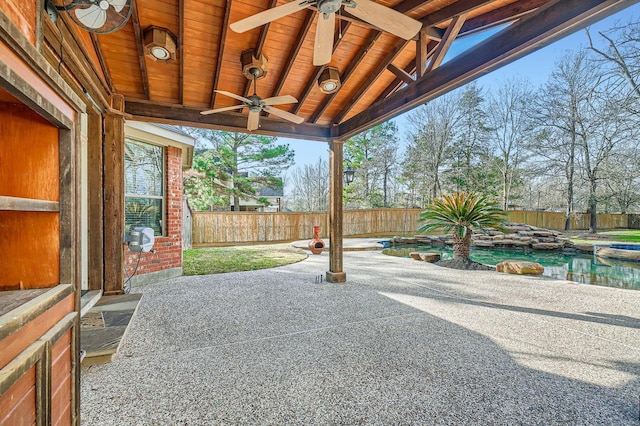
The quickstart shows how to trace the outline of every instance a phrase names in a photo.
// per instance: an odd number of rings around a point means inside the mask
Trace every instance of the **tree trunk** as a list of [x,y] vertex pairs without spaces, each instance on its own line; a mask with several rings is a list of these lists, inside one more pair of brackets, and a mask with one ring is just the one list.
[[468,228],[466,237],[461,238],[454,234],[453,235],[453,247],[454,259],[463,258],[461,259],[470,260],[471,231]]
[[596,187],[596,182],[593,178],[590,183],[589,206],[590,220],[589,233],[593,234],[597,233],[597,210]]

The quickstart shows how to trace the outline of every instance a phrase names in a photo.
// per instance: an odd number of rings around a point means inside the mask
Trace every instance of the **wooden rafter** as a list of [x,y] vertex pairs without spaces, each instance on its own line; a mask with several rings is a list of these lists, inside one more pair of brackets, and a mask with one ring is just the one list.
[[[255,47],[254,46],[255,52],[255,56],[259,57],[261,53],[269,31],[270,23],[265,24],[267,25],[262,26],[258,40]],[[245,97],[249,94],[253,81],[247,78],[243,91],[243,96]],[[277,4],[277,0],[271,0],[267,8],[268,9],[274,8]]]
[[492,2],[492,0],[467,0],[463,1],[457,1],[448,6],[442,8],[420,19],[424,26],[433,26],[439,24],[448,20],[455,16],[461,15],[465,13],[468,13],[476,9]]
[[427,67],[428,49],[430,40],[427,36],[425,28],[429,27],[424,27],[418,34],[418,38],[416,42],[416,58],[415,62],[416,66],[416,73],[418,78],[422,77],[426,71]]
[[427,67],[426,72],[429,72],[438,67],[439,67],[452,44],[455,40],[465,20],[468,13],[463,13],[463,14],[456,16],[448,27],[441,41],[436,48]]
[[[323,65],[321,66],[316,66],[312,75],[310,79],[306,83],[301,95],[298,99],[298,103],[294,107],[292,111],[296,115],[310,94],[313,88],[317,83],[318,78],[322,72],[327,66]],[[338,36],[340,31],[345,35],[351,25],[351,22],[347,22],[342,28],[341,31],[339,28],[334,34],[334,42],[332,54],[337,48],[340,44],[343,38]]]
[[145,97],[148,101],[150,98],[150,93],[148,76],[143,45],[143,35],[141,30],[136,2],[132,2],[132,6],[131,19],[133,27],[140,68],[142,84]]
[[216,67],[213,82],[213,88],[211,98],[210,107],[212,110],[215,106],[215,102],[216,94],[215,90],[218,88],[218,84],[221,72],[220,71],[222,67],[224,49],[229,21],[230,12],[231,6],[231,0],[226,0],[225,5],[225,11],[220,36],[218,47]]
[[179,75],[179,102],[181,105],[184,104],[184,41],[185,40],[184,31],[185,26],[184,15],[185,8],[184,4],[184,0],[179,0],[178,5],[178,20],[179,24],[178,47]]
[[348,66],[340,75],[341,86],[338,90],[326,96],[324,100],[314,112],[309,121],[312,123],[316,123],[321,116],[344,86],[350,77],[372,47],[382,34],[382,32],[377,30],[372,30],[360,48],[353,60],[350,61]]
[[277,81],[277,84],[273,91],[271,96],[278,96],[283,87],[292,68],[296,58],[305,40],[310,29],[316,12],[312,10],[308,10],[300,30],[297,36],[297,41],[291,50],[285,64],[284,68]]
[[[374,102],[374,104],[384,99],[399,89],[404,84],[409,84],[404,81],[404,78],[396,78],[391,84],[387,86]],[[403,69],[406,74],[413,75],[416,71],[415,60],[413,60]]]
[[512,22],[535,11],[540,7],[548,3],[548,0],[522,0],[502,7],[486,13],[480,16],[467,20],[460,31],[460,36],[464,36],[468,35]]
[[346,105],[333,120],[336,123],[340,123],[350,111],[359,101],[388,66],[392,64],[392,62],[405,47],[409,42],[409,40],[400,39],[392,48],[376,68],[360,86],[354,95],[349,100]]
[[391,63],[387,65],[387,70],[388,70],[394,74],[399,79],[403,82],[408,84],[413,82],[414,78],[406,71],[404,69],[400,68],[392,63]]
[[418,8],[424,5],[425,1],[423,0],[406,0],[394,6],[393,9],[401,13],[405,14],[409,13]]
[[115,92],[113,82],[110,75],[101,47],[99,43],[97,34],[92,33],[90,36],[91,38],[92,44],[97,55],[101,71],[104,76],[108,88],[111,93]]
[[460,86],[472,80],[482,73],[491,71],[546,44],[556,40],[605,16],[624,8],[627,4],[612,0],[563,0],[552,4],[533,13],[490,38],[480,43],[471,50],[465,52],[396,93],[375,103],[367,109],[339,125],[336,133],[338,138],[346,139],[365,129],[376,125]]

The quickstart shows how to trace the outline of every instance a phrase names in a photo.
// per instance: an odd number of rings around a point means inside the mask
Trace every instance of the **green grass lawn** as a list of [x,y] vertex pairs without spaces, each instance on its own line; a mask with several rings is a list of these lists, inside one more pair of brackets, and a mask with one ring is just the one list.
[[598,243],[605,244],[625,242],[630,243],[640,243],[640,230],[606,230],[597,233],[594,237],[586,233],[586,232],[570,239],[575,243],[573,244],[591,244]]
[[183,275],[202,275],[263,269],[286,265],[298,262],[306,258],[307,254],[303,251],[292,247],[288,244],[276,244],[272,245],[241,246],[229,247],[197,248],[184,251],[183,263]]
[[602,235],[605,235],[619,241],[634,243],[640,243],[640,230],[620,230],[618,231],[607,231],[602,233]]

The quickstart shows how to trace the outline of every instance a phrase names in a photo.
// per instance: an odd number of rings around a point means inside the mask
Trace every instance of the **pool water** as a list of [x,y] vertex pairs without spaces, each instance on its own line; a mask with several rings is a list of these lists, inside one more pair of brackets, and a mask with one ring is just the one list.
[[[543,251],[515,249],[494,249],[476,248],[471,250],[471,259],[476,262],[494,266],[505,260],[523,260],[536,262],[544,267],[543,276],[572,281],[584,284],[640,290],[640,262],[629,262],[600,258],[587,254],[576,254],[551,251]],[[451,249],[421,245],[396,245],[382,250],[383,254],[402,257],[409,257],[410,252],[439,252],[442,259],[450,259],[454,257]]]

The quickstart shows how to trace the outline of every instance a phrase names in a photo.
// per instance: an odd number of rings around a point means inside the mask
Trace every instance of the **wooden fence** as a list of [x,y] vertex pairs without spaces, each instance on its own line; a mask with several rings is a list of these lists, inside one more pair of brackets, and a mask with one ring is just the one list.
[[[328,238],[329,225],[328,214],[323,212],[267,213],[242,212],[192,212],[192,240],[194,246],[217,246],[244,244],[282,242],[311,239],[314,225],[321,225],[321,238]],[[344,211],[343,222],[343,235],[350,237],[400,235],[405,234],[411,235],[417,232],[420,209],[369,209]],[[563,213],[527,211],[509,211],[507,220],[550,229],[563,230],[565,221]],[[603,229],[628,228],[628,216],[621,214],[598,214],[598,228]],[[574,230],[589,229],[589,214],[574,214],[570,225]]]

